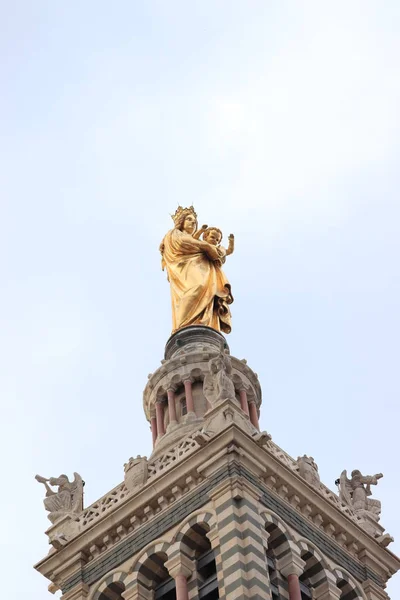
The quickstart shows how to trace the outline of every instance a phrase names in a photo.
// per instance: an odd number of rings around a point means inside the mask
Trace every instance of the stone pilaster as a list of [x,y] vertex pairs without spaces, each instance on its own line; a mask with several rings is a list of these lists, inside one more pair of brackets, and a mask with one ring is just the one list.
[[[257,501],[254,496],[252,488],[241,481],[228,479],[210,493],[214,503],[217,517],[218,539],[218,552],[216,559],[220,598],[228,600],[233,597],[259,599],[268,598],[270,594],[270,589],[267,571],[261,520],[258,511]],[[215,539],[211,546],[216,550]]]

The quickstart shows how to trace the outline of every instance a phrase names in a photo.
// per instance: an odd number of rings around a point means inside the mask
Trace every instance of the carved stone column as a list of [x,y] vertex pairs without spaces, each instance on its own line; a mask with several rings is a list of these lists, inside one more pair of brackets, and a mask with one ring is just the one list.
[[168,398],[168,403],[169,419],[170,425],[176,425],[177,423],[176,407],[175,402],[175,393],[174,389],[171,388],[167,390]]
[[184,381],[184,384],[186,400],[187,411],[190,416],[192,414],[195,415],[194,400],[193,401],[192,387],[192,380],[188,379]]
[[153,448],[154,448],[157,438],[158,435],[157,420],[155,415],[152,415],[151,418],[151,428],[152,436]]
[[301,593],[299,580],[299,576],[304,572],[305,562],[301,557],[297,549],[293,545],[290,552],[277,561],[277,568],[283,576],[287,578],[289,595],[289,600],[301,600]]
[[192,575],[195,566],[191,560],[181,553],[178,554],[164,563],[171,577],[175,580],[176,588],[176,600],[189,600],[187,579]]
[[255,404],[255,400],[249,400],[249,408],[250,420],[253,426],[258,430],[260,429],[259,426],[258,416],[256,402]]
[[157,400],[156,405],[155,403],[156,411],[156,420],[157,426],[158,436],[161,437],[165,434],[164,423],[164,402],[161,400]]
[[249,415],[249,407],[247,397],[247,393],[245,389],[243,388],[241,388],[239,392],[240,398],[240,402],[242,410],[248,415]]

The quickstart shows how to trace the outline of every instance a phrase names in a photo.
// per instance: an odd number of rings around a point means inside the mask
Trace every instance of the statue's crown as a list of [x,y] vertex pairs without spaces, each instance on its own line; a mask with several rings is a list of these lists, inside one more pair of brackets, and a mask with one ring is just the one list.
[[180,220],[183,214],[184,216],[191,214],[195,217],[196,221],[197,219],[197,215],[195,211],[193,206],[191,206],[187,208],[183,208],[182,206],[178,206],[178,207],[174,215],[171,215],[172,219],[176,225]]

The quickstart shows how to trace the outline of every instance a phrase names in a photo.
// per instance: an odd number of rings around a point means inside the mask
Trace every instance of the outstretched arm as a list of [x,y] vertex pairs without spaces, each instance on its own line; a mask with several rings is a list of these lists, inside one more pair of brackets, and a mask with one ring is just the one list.
[[234,239],[234,234],[230,234],[228,237],[229,242],[228,247],[226,253],[226,257],[234,252],[234,243],[235,237]]
[[361,479],[361,483],[366,484],[373,485],[377,485],[379,479],[383,477],[383,475],[382,473],[371,476],[362,476]]
[[191,254],[195,252],[201,252],[207,255],[210,260],[214,261],[219,259],[219,255],[217,247],[212,245],[205,241],[195,239],[192,235],[185,233],[178,232],[179,234],[178,240],[179,246],[179,252],[183,254]]
[[208,225],[202,225],[202,227],[197,231],[193,234],[193,238],[198,240],[200,237],[208,227]]
[[49,486],[47,482],[47,481],[51,481],[39,475],[36,475],[35,478],[38,482],[43,483],[46,489],[46,497],[53,495],[55,495],[56,491],[55,493]]

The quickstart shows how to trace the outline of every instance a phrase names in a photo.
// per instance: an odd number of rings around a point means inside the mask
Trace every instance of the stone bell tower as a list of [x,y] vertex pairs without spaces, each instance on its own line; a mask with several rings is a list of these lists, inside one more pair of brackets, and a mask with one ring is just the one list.
[[387,549],[392,539],[379,524],[381,502],[371,499],[370,485],[376,485],[383,474],[365,476],[354,469],[349,479],[345,470],[338,479],[339,497],[321,482],[316,463],[306,455],[295,460],[274,443],[268,433],[258,430],[262,391],[257,376],[246,362],[232,356],[223,334],[231,331],[232,289],[221,268],[227,257],[234,252],[234,237],[231,233],[227,250],[221,246],[222,230],[205,225],[197,230],[197,215],[192,207],[179,207],[173,216],[174,226],[161,241],[162,264],[167,269],[171,292],[174,335],[167,341],[161,365],[150,375],[143,396],[143,408],[152,431],[153,451],[150,457],[131,458],[124,466],[124,480],[89,507],[83,506],[83,480],[77,472],[71,483],[66,475],[51,479],[35,476],[46,489],[45,507],[52,525],[46,532],[52,549],[34,568],[50,580],[49,592],[62,591],[62,600],[223,600],[247,599],[268,600],[386,600],[385,583],[400,567],[400,560]]
[[389,598],[384,590],[386,582],[400,567],[400,560],[386,548],[391,539],[378,524],[377,505],[355,506],[363,500],[364,483],[342,477],[340,485],[347,486],[340,498],[320,482],[318,470],[312,458],[304,457],[294,460],[276,445],[268,433],[259,431],[258,419],[261,403],[261,389],[257,376],[244,361],[231,356],[225,338],[218,332],[208,327],[194,326],[181,329],[168,340],[161,365],[149,378],[143,394],[144,413],[151,426],[154,450],[150,457],[131,458],[125,465],[123,482],[91,505],[82,509],[78,474],[75,485],[62,476],[56,480],[44,480],[60,488],[46,500],[52,524],[47,533],[51,547],[50,553],[34,567],[50,580],[49,591],[62,590],[62,600],[226,599],[353,600],[383,600]]

